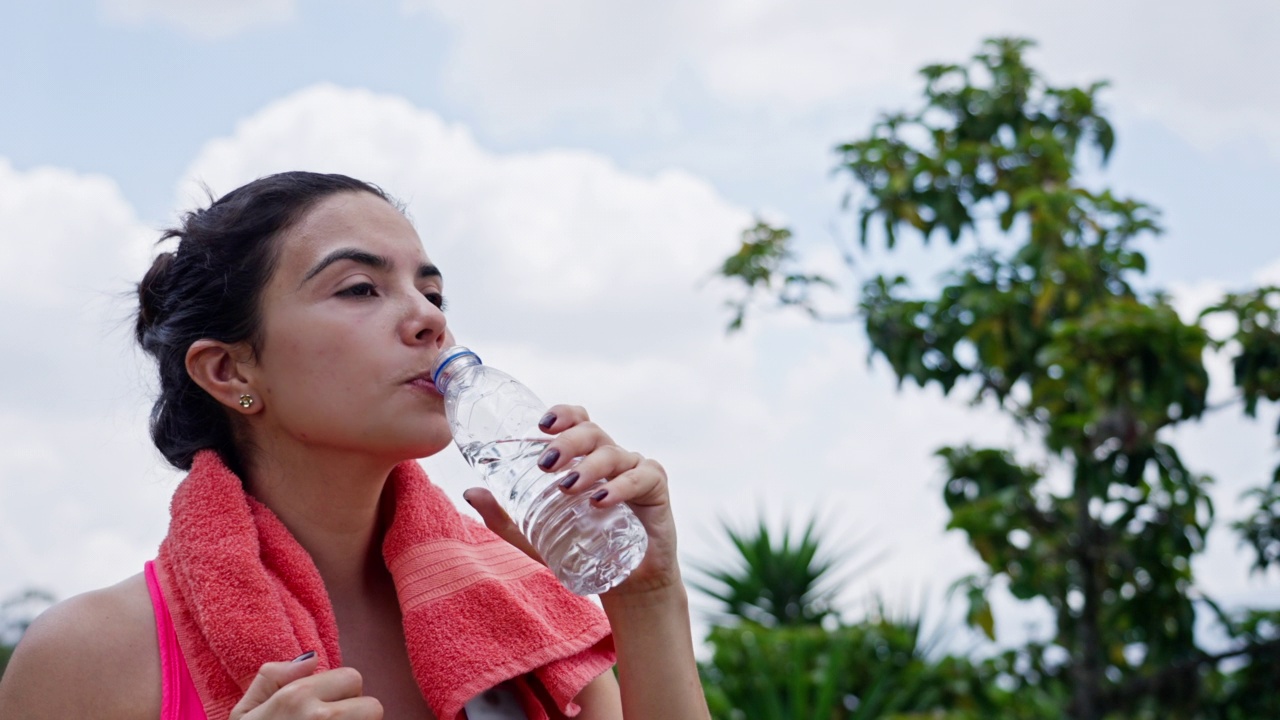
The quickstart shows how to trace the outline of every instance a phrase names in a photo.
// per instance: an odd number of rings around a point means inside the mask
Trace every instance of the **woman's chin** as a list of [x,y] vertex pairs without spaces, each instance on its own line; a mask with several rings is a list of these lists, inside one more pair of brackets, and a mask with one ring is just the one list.
[[438,439],[422,440],[406,443],[395,448],[393,453],[399,460],[414,460],[432,456],[449,447],[452,443],[451,438],[447,438],[442,441]]

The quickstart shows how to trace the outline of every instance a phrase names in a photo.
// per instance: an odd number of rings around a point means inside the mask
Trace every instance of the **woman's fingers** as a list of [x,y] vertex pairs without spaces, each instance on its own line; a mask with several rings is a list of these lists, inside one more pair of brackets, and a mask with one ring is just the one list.
[[480,514],[483,521],[489,529],[536,561],[545,565],[545,561],[522,533],[489,490],[482,488],[471,488],[463,493],[464,499]]
[[[574,493],[590,492],[594,503],[606,506],[624,502],[643,505],[658,505],[666,502],[666,474],[661,465],[634,452],[620,448],[602,428],[590,420],[586,410],[578,406],[556,405],[549,409],[539,425],[541,429],[555,436],[539,456],[538,466],[545,472],[559,474],[558,481],[565,492]],[[597,487],[601,480],[609,481],[604,485]]]
[[367,696],[361,696],[328,703],[323,717],[344,720],[382,720],[384,713],[381,703],[375,698]]
[[375,698],[362,696],[363,680],[359,672],[352,668],[344,667],[313,674],[318,661],[315,655],[292,662],[280,662],[264,664],[241,700],[230,713],[231,720],[283,720],[290,718],[328,717],[338,720],[380,720],[384,714],[381,705]]
[[551,406],[540,421],[539,428],[544,432],[555,434],[581,423],[589,420],[589,415],[583,406],[563,405]]
[[281,689],[295,681],[311,675],[315,670],[319,660],[313,652],[310,657],[304,656],[295,662],[283,662],[267,663],[262,666],[242,698],[233,709],[230,715],[231,720],[237,720],[259,706],[265,703]]
[[616,447],[612,438],[593,422],[583,421],[562,431],[558,435],[548,442],[547,446],[539,456],[537,465],[545,472],[555,473],[566,469],[576,458],[585,457],[603,448]]
[[602,484],[597,483],[579,488],[580,492],[590,492],[590,496],[595,504],[604,507],[626,502],[635,508],[665,504],[668,500],[667,495],[665,470],[655,461],[642,458],[635,466],[610,477],[607,472],[600,477],[609,478]]
[[317,674],[296,682],[292,686],[304,691],[299,693],[323,702],[334,702],[362,696],[363,690],[363,679],[359,671],[350,667],[340,667]]
[[[569,472],[564,473],[560,481],[562,490],[573,494],[589,492],[594,500],[608,506],[621,501],[638,501],[666,477],[658,463],[646,460],[638,453],[612,445],[607,445],[595,449],[572,466]],[[601,480],[609,481],[605,485],[598,486]]]

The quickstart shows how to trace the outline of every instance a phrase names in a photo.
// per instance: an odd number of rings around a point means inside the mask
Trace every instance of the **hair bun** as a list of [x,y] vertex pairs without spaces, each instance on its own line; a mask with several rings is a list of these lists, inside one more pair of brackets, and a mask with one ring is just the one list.
[[164,311],[167,298],[170,275],[176,256],[176,252],[161,252],[155,259],[151,267],[138,284],[137,288],[139,307],[135,331],[137,341],[146,346],[145,335],[160,319]]

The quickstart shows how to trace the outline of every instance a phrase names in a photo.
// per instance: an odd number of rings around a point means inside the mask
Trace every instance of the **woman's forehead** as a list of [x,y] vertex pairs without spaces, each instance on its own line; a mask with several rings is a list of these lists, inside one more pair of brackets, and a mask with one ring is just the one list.
[[428,262],[425,250],[416,231],[406,217],[389,203],[370,193],[355,192],[333,195],[320,201],[281,236],[280,267],[290,273],[304,272],[336,249],[349,248],[383,256],[397,264],[407,262],[415,266]]

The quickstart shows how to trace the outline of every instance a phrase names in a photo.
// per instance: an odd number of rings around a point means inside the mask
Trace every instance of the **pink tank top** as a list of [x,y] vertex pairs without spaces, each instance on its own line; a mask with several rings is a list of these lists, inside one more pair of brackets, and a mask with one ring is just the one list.
[[162,591],[159,585],[152,562],[146,562],[145,575],[155,614],[162,674],[162,700],[160,720],[208,720],[179,644]]

